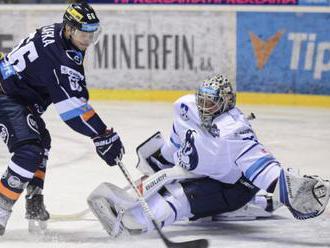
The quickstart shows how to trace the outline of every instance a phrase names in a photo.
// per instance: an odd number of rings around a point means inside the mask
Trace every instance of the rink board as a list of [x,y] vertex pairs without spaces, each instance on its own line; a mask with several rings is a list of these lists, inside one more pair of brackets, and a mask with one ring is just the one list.
[[[300,106],[321,107],[330,108],[330,97],[328,96],[313,95],[293,94],[282,94],[274,93],[270,94],[264,93],[242,92],[237,92],[237,104],[249,104],[272,105]],[[195,91],[165,90],[125,90],[95,89],[90,89],[90,95],[92,100],[107,100],[114,101],[123,100],[134,101],[169,102],[173,102],[183,95],[188,94],[193,94]]]
[[[96,88],[153,89],[189,90],[195,88],[201,80],[217,72],[225,72],[234,82],[236,73],[236,13],[232,11],[205,11],[183,10],[179,8],[175,10],[161,9],[154,11],[147,9],[136,10],[123,7],[119,10],[99,6],[95,6],[102,23],[102,34],[98,44],[88,51],[86,62],[86,72],[89,86]],[[37,8],[29,6],[17,8],[14,11],[8,7],[0,10],[0,23],[8,23],[8,25],[0,26],[0,50],[7,51],[28,33],[32,33],[38,27],[62,20],[64,6],[51,6],[47,9]],[[25,25],[16,25],[20,23]]]
[[[239,92],[280,93],[271,97],[263,94],[239,94],[242,102],[254,103],[286,104],[293,105],[300,104],[318,106],[328,106],[328,98],[309,97],[309,94],[330,95],[330,33],[325,30],[329,17],[330,9],[319,7],[292,7],[210,6],[121,6],[95,5],[103,25],[103,33],[99,43],[87,53],[86,68],[86,76],[89,87],[95,89],[94,99],[160,100],[170,101],[179,95],[181,91],[192,91],[204,79],[217,72],[225,73],[234,83]],[[9,52],[12,46],[38,27],[61,20],[65,6],[57,5],[47,6],[43,5],[29,6],[21,5],[17,6],[3,5],[0,10],[0,23],[7,23],[0,26],[0,50]],[[290,94],[281,93],[294,93],[305,94],[293,99]],[[297,50],[299,35],[302,37]],[[108,89],[102,93],[98,89]]]
[[281,13],[277,12],[261,13],[239,12],[237,18],[238,22],[237,27],[237,83],[239,91],[286,93],[315,94],[330,95],[330,34],[328,29],[330,13]]
[[160,89],[183,90],[191,89],[197,86],[202,79],[218,71],[226,72],[230,75],[235,75],[235,41],[235,16],[234,12],[198,12],[164,11],[160,10],[155,13],[151,11],[122,11],[118,12],[106,11],[100,11],[100,16],[104,30],[100,41],[91,52],[86,72],[91,79],[91,87],[141,89]]

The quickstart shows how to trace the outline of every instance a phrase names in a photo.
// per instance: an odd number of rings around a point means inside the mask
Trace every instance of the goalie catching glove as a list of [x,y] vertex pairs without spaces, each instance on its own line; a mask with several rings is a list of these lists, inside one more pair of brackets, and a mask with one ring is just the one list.
[[123,145],[117,133],[113,131],[112,127],[110,130],[106,130],[104,134],[97,136],[93,138],[93,141],[96,147],[96,151],[99,156],[109,165],[112,166],[116,165],[116,160],[121,160],[123,155],[125,152]]
[[330,183],[328,180],[324,180],[317,176],[301,176],[296,172],[291,169],[286,170],[282,169],[280,174],[279,181],[277,185],[274,193],[278,196],[280,200],[291,212],[295,218],[300,219],[307,219],[312,218],[318,216],[323,213],[328,203],[330,196]]

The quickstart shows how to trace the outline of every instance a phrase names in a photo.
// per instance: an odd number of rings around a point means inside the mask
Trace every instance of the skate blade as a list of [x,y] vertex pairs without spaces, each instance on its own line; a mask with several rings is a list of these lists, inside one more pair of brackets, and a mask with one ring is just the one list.
[[29,233],[34,234],[44,234],[47,230],[47,221],[33,220],[29,220],[28,223],[28,229]]
[[5,231],[5,227],[1,225],[0,226],[0,236],[4,235]]
[[242,221],[250,221],[255,220],[258,218],[255,216],[212,216],[212,221]]

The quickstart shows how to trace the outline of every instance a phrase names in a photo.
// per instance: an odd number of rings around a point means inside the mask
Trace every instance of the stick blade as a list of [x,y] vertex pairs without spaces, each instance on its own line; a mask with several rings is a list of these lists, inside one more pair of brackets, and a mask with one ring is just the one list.
[[210,245],[209,244],[208,240],[204,239],[199,239],[195,240],[182,242],[174,242],[167,240],[166,244],[168,248],[206,248]]

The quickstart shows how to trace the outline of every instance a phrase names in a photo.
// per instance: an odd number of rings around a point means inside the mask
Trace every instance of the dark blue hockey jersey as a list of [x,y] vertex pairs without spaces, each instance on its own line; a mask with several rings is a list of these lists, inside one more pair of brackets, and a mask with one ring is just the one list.
[[71,128],[80,133],[92,137],[105,132],[106,126],[88,103],[89,96],[86,84],[83,63],[84,53],[74,48],[71,43],[62,37],[63,33],[63,24],[53,24],[53,25],[42,27],[25,39],[21,41],[19,45],[10,52],[0,64],[0,75],[3,89],[7,95],[13,97],[23,104],[32,107],[37,110],[40,114],[45,111],[48,106],[53,103],[62,120],[66,122]]

